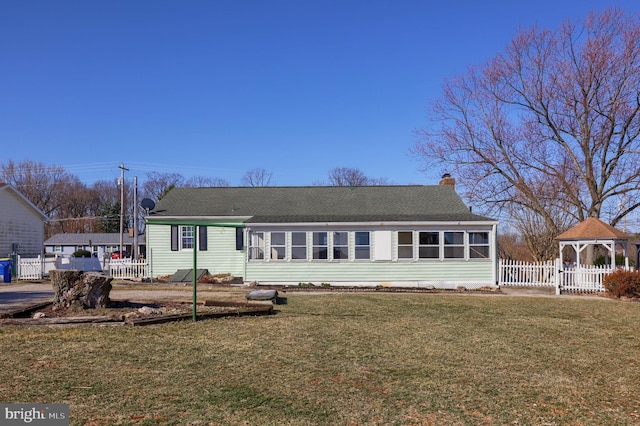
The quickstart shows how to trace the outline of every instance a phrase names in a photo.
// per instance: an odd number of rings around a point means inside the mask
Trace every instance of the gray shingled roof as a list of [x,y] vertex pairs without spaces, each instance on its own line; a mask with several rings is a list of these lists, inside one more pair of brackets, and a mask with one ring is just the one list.
[[[44,245],[88,245],[90,240],[93,245],[118,245],[120,241],[120,233],[60,233],[51,237],[44,242]],[[128,245],[134,243],[134,239],[125,233],[123,236],[123,243]],[[138,244],[145,244],[145,240],[144,235],[138,235]]]
[[151,220],[164,218],[225,216],[234,217],[251,217],[245,222],[252,223],[338,222],[401,221],[486,221],[491,219],[471,213],[454,189],[449,186],[442,185],[414,186],[369,186],[347,187],[332,186],[326,187],[317,186],[301,187],[219,187],[197,188],[174,188],[158,202],[150,216]]

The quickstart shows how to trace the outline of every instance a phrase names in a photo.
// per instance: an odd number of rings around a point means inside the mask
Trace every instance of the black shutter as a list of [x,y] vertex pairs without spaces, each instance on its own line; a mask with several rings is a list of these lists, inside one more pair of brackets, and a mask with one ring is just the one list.
[[178,239],[178,225],[171,225],[171,250],[173,251],[177,251],[179,250]]
[[240,227],[236,228],[236,250],[243,250],[244,248],[244,228],[238,228]]
[[208,247],[207,234],[207,226],[199,226],[198,228],[199,246],[199,250],[202,251],[207,251]]

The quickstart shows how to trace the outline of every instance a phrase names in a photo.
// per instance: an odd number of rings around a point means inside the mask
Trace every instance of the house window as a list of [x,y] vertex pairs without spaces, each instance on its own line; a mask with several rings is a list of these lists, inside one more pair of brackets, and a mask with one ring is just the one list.
[[283,232],[271,232],[270,237],[271,237],[270,244],[270,252],[271,254],[270,259],[275,260],[281,260],[285,259],[286,253],[286,234]]
[[355,259],[365,259],[370,260],[370,232],[366,231],[359,231],[355,233]]
[[344,260],[349,258],[348,253],[348,232],[342,231],[333,232],[333,260]]
[[180,226],[180,250],[190,249],[194,249],[195,234],[194,230],[194,226]]
[[444,258],[464,258],[464,232],[444,232]]
[[469,258],[489,258],[489,232],[469,232]]
[[424,259],[439,259],[439,232],[419,232],[419,249],[418,247],[419,258]]
[[398,231],[398,259],[413,259],[414,255],[413,250],[413,231]]
[[260,260],[264,259],[265,242],[264,237],[264,232],[251,232],[249,240],[249,258],[253,260]]
[[307,260],[307,249],[306,232],[291,232],[291,258],[297,260]]
[[313,254],[313,259],[324,260],[328,259],[328,236],[327,232],[313,232],[312,240],[313,248],[312,246]]
[[62,252],[62,246],[53,246],[53,252]]

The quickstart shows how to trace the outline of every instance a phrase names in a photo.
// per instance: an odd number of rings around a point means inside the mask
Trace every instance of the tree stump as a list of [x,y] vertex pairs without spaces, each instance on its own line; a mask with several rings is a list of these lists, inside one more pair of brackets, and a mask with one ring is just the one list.
[[107,308],[110,301],[109,294],[112,287],[111,282],[113,278],[97,272],[87,272],[76,270],[51,270],[50,275],[54,291],[54,307],[69,307],[74,306],[81,307],[85,309],[94,308]]

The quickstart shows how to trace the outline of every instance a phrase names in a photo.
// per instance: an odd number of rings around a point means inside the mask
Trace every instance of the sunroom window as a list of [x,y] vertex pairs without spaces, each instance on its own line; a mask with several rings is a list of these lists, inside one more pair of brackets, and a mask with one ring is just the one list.
[[464,258],[464,232],[444,232],[444,258]]
[[283,232],[271,232],[270,237],[271,237],[270,246],[271,260],[281,260],[285,259],[286,253],[286,234]]
[[489,232],[469,232],[469,258],[489,258]]
[[312,246],[313,254],[313,259],[318,260],[324,260],[328,259],[328,236],[327,232],[313,232],[312,240],[313,248]]
[[295,260],[306,260],[307,256],[307,247],[306,232],[291,232],[291,258]]
[[355,233],[355,259],[371,259],[370,253],[371,249],[370,242],[370,233],[367,231],[359,231]]
[[264,251],[265,247],[264,232],[251,232],[249,240],[249,258],[253,260],[264,260]]
[[344,231],[337,231],[333,233],[333,260],[345,260],[349,258],[348,251],[349,253],[348,240],[348,232]]
[[439,232],[419,232],[419,246],[418,251],[420,259],[439,259]]
[[413,259],[414,256],[413,251],[413,231],[398,231],[398,259]]

